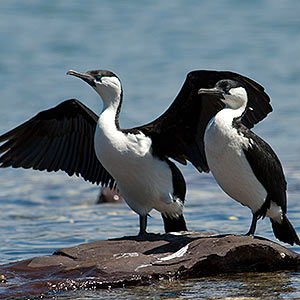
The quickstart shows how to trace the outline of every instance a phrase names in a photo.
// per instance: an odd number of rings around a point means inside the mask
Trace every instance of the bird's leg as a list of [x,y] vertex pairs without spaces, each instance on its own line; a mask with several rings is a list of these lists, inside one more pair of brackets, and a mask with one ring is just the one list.
[[246,235],[250,236],[248,235],[254,236],[255,231],[256,229],[256,225],[259,213],[258,215],[258,212],[257,212],[253,214],[251,225],[249,230],[247,234],[246,232]]
[[147,215],[139,215],[140,227],[139,235],[141,235],[146,234],[147,220]]

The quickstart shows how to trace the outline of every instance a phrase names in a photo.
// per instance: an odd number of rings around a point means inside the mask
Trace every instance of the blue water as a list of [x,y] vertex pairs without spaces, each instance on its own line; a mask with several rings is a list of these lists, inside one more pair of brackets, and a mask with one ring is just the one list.
[[[0,134],[5,132],[31,117],[39,111],[55,105],[65,99],[76,97],[99,114],[102,104],[93,90],[82,82],[64,74],[70,69],[81,71],[93,69],[108,69],[114,71],[122,80],[124,91],[124,105],[121,115],[121,126],[125,128],[145,123],[155,118],[168,107],[181,87],[187,73],[192,70],[200,69],[232,70],[253,78],[264,86],[271,97],[274,111],[268,118],[255,127],[255,131],[272,145],[282,162],[288,183],[288,216],[296,229],[300,234],[300,136],[299,132],[300,40],[300,2],[295,0],[230,1],[137,1],[105,0],[73,1],[51,0],[1,0],[0,5]],[[96,240],[136,234],[138,230],[138,217],[123,204],[95,205],[100,188],[75,177],[70,178],[63,173],[44,173],[36,171],[9,168],[0,170],[0,260],[1,264],[40,255],[51,254],[55,249]],[[187,180],[188,190],[185,214],[190,229],[226,233],[246,233],[252,217],[250,211],[232,200],[221,191],[210,175],[199,174],[190,165],[180,167]],[[253,295],[248,289],[241,289],[242,285],[256,284],[243,275],[237,278],[202,281],[190,281],[176,285],[164,285],[147,290],[133,289],[118,290],[104,294],[81,292],[79,296],[73,295],[71,299],[93,299],[101,296],[110,299],[132,298],[139,294],[153,299],[166,298],[220,299],[224,297],[266,297],[264,284],[257,283],[257,294]],[[300,285],[297,273],[280,273],[277,277],[278,288],[269,289],[269,299],[298,298]],[[268,219],[258,222],[257,234],[275,240]],[[159,213],[152,212],[148,230],[152,232],[163,232],[162,222]],[[299,246],[290,248],[299,252]],[[262,275],[255,278],[260,282]]]

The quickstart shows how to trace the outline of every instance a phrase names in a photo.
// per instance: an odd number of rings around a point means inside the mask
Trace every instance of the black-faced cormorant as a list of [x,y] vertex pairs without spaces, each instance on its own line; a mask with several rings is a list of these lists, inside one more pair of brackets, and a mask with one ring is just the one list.
[[199,94],[213,101],[224,103],[224,108],[215,115],[209,122],[206,128],[204,136],[205,152],[209,168],[221,188],[231,197],[242,204],[249,207],[253,214],[251,226],[247,235],[254,235],[257,221],[260,217],[266,216],[270,218],[275,236],[280,240],[293,245],[294,243],[300,245],[299,239],[293,227],[286,216],[287,209],[286,190],[287,186],[281,164],[276,154],[268,144],[244,125],[241,120],[247,110],[248,96],[244,85],[237,81],[224,79],[216,83],[215,87],[208,89],[203,88],[199,90]]

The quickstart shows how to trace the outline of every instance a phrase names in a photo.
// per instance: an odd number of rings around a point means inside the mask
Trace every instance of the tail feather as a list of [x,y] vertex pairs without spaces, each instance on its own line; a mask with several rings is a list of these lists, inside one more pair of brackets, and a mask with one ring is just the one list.
[[182,214],[176,218],[165,215],[162,212],[162,216],[164,224],[164,228],[166,233],[171,232],[186,231],[188,230],[186,224],[183,214]]
[[295,230],[285,214],[283,214],[283,218],[281,224],[272,219],[270,219],[272,224],[274,234],[276,238],[283,242],[288,243],[291,245],[295,245],[294,244],[300,245],[300,241],[298,236]]

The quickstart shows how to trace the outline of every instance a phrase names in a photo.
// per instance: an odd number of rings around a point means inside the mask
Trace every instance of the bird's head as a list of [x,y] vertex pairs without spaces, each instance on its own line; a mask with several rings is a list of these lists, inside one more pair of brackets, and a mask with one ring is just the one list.
[[214,96],[215,98],[220,100],[224,103],[226,107],[233,109],[245,109],[247,104],[247,94],[246,90],[243,85],[239,82],[234,80],[227,79],[223,79],[218,81],[213,88],[207,89],[203,88],[199,89],[198,94],[202,94]]
[[115,102],[120,102],[122,99],[122,86],[120,80],[113,72],[105,70],[97,70],[87,71],[86,73],[82,73],[75,71],[71,70],[67,72],[68,75],[72,75],[78,77],[88,83],[101,97],[105,105],[108,106]]

